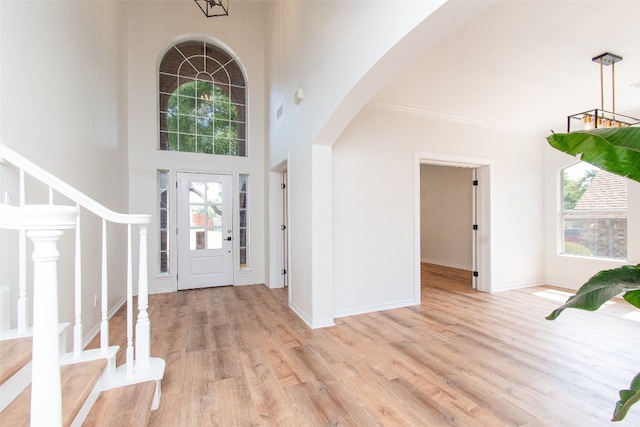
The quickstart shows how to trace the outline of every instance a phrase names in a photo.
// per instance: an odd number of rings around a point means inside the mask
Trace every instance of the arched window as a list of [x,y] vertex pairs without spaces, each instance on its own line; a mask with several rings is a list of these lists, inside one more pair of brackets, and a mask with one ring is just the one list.
[[204,41],[187,41],[174,45],[164,56],[159,67],[159,116],[160,128],[159,149],[164,150],[236,156],[247,156],[246,119],[246,90],[244,76],[240,66],[236,59],[223,49]]

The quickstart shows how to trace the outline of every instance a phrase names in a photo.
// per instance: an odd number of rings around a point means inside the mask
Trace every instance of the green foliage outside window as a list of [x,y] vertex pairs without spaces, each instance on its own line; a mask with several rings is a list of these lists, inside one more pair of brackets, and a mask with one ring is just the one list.
[[585,171],[583,176],[578,179],[572,179],[566,171],[563,174],[563,209],[574,209],[580,199],[597,173],[597,169],[591,169]]
[[195,80],[182,85],[172,94],[168,101],[167,112],[168,150],[179,151],[226,155],[237,155],[237,107],[231,103],[229,96],[211,82]]

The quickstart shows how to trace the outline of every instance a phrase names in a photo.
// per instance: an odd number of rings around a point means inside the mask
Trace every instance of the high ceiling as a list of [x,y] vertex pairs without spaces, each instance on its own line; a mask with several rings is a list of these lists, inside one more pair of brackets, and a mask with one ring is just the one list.
[[[522,132],[545,135],[552,129],[557,132],[565,132],[567,115],[600,107],[600,66],[591,58],[607,51],[622,56],[623,60],[615,65],[616,113],[640,114],[640,1],[579,1],[502,0],[494,2],[471,20],[454,31],[409,67],[403,70],[376,96],[374,101],[442,118],[490,126],[505,127]],[[605,85],[605,110],[611,110],[611,66],[604,67]],[[442,7],[464,7],[466,1],[455,1]]]

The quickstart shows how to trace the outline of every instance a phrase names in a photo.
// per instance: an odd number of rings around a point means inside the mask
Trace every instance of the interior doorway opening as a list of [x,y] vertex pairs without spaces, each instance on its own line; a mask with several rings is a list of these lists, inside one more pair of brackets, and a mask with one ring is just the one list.
[[288,199],[288,175],[285,169],[281,174],[281,196],[282,200],[281,231],[281,235],[282,247],[281,254],[282,258],[281,265],[282,284],[284,288],[289,286],[289,240]]
[[476,285],[472,272],[475,271],[475,205],[474,186],[476,170],[471,168],[456,167],[426,164],[421,164],[421,232],[420,236],[421,262],[430,265],[444,267],[459,274],[462,281],[467,283],[475,289]]
[[[462,234],[468,236],[468,241],[470,248],[469,254],[474,288],[480,291],[493,292],[491,245],[491,179],[492,159],[487,159],[438,153],[416,152],[415,157],[415,176],[416,190],[415,197],[416,215],[415,228],[416,232],[415,243],[416,295],[419,301],[420,295],[420,281],[422,260],[422,222],[421,209],[422,193],[421,170],[424,165],[442,166],[453,168],[465,168],[468,172],[467,177],[471,178],[469,184],[471,191],[471,199],[468,203],[470,213],[468,225],[460,225],[465,228],[458,231]],[[455,232],[455,222],[452,226]],[[460,172],[463,177],[466,173]]]
[[289,288],[290,283],[289,246],[289,208],[288,204],[289,198],[289,185],[287,169],[287,162],[282,163],[270,171],[270,181],[269,227],[270,235],[269,288]]

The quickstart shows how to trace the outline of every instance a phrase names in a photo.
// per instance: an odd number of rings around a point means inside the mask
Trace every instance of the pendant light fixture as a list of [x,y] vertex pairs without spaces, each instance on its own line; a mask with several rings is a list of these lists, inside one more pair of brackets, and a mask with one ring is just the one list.
[[[586,130],[598,128],[627,127],[640,124],[640,119],[616,113],[615,106],[615,64],[623,59],[623,57],[607,52],[592,58],[592,61],[600,64],[600,83],[601,105],[599,109],[594,109],[568,116],[567,123],[567,132],[571,132],[572,125],[581,124],[580,130]],[[604,110],[604,66],[611,66],[611,111]]]
[[223,16],[228,16],[228,4],[229,0],[194,0],[198,6],[202,11],[206,17]]

